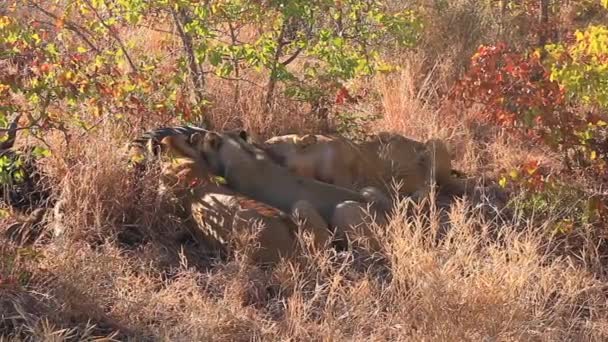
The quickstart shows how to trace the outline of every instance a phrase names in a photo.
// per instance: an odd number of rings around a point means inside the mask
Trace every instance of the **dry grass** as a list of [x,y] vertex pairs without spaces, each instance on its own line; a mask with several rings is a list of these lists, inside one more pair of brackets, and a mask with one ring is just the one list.
[[463,203],[457,203],[450,211],[451,228],[445,236],[438,237],[439,216],[406,216],[404,208],[400,208],[385,232],[383,260],[374,262],[363,260],[356,254],[307,254],[300,263],[279,265],[273,271],[264,271],[236,260],[207,270],[194,256],[186,257],[190,245],[173,246],[180,255],[171,262],[161,263],[163,245],[149,235],[135,247],[119,244],[117,234],[108,228],[103,242],[87,243],[85,238],[70,234],[66,241],[37,246],[37,256],[28,255],[25,247],[5,246],[3,260],[14,258],[17,262],[7,271],[18,276],[29,275],[27,284],[8,283],[2,286],[3,333],[47,339],[67,328],[64,334],[84,338],[89,335],[107,335],[116,330],[118,339],[189,340],[364,340],[477,340],[488,338],[499,340],[524,340],[603,339],[607,337],[605,304],[608,299],[604,283],[575,258],[556,257],[552,254],[542,226],[495,225],[487,222]]
[[[11,339],[84,340],[97,336],[111,336],[120,340],[440,340],[581,340],[602,340],[608,337],[605,282],[597,271],[601,255],[588,252],[585,261],[557,254],[543,224],[518,220],[497,224],[463,202],[454,203],[448,211],[449,227],[446,232],[445,216],[436,210],[428,214],[399,205],[389,226],[382,229],[384,252],[381,257],[367,261],[361,253],[308,253],[299,262],[282,264],[271,270],[263,270],[236,259],[211,267],[195,242],[184,240],[180,221],[161,214],[155,201],[153,180],[137,188],[125,167],[125,156],[116,147],[125,143],[113,133],[116,128],[109,125],[62,152],[65,158],[45,166],[60,183],[58,195],[63,217],[58,218],[66,233],[59,238],[45,238],[32,247],[14,245],[6,240],[2,248],[2,274],[8,275],[0,286],[3,314],[0,332]],[[455,143],[471,161],[493,158],[484,163],[491,169],[512,164],[526,150],[498,134],[479,156],[480,145],[461,123],[454,121],[428,121],[438,110],[425,106],[411,89],[412,76],[405,71],[394,78],[378,80],[385,117],[374,124],[420,138],[440,135]],[[587,248],[594,246],[594,236],[581,236]],[[473,172],[481,170],[481,162],[463,166]]]
[[[0,341],[35,341],[92,340],[98,336],[111,340],[216,341],[284,340],[305,341],[380,340],[400,341],[493,340],[608,340],[608,297],[603,238],[587,227],[576,227],[575,244],[549,236],[549,221],[513,214],[504,221],[479,209],[479,204],[464,199],[446,206],[432,206],[430,211],[399,202],[388,227],[376,227],[384,248],[380,256],[367,259],[365,250],[308,252],[298,261],[282,263],[270,270],[246,264],[238,254],[226,263],[213,264],[196,242],[189,238],[183,223],[159,206],[154,171],[139,180],[126,167],[125,143],[135,132],[113,123],[102,123],[87,136],[75,137],[67,147],[60,136],[48,138],[54,153],[42,166],[55,185],[56,207],[46,216],[40,237],[33,245],[21,244],[0,236]],[[531,156],[553,166],[553,156],[480,121],[474,112],[461,112],[444,102],[449,85],[479,41],[490,34],[493,22],[467,36],[470,19],[455,29],[456,38],[444,39],[445,32],[452,29],[461,13],[472,19],[483,15],[483,7],[471,12],[477,1],[459,1],[453,13],[447,13],[423,51],[402,55],[395,61],[402,69],[393,75],[377,77],[366,84],[378,97],[370,96],[349,110],[378,110],[383,116],[369,125],[372,132],[387,130],[420,139],[436,137],[448,140],[457,168],[480,178],[493,179]],[[212,105],[209,114],[218,128],[243,127],[264,138],[274,134],[319,131],[320,124],[305,114],[311,109],[280,97],[271,111],[262,106],[262,92],[256,85],[240,84],[238,101],[233,101],[234,85],[218,80],[210,82]],[[139,44],[135,53],[152,54],[176,48],[163,33],[143,31],[125,33],[125,39]],[[143,125],[153,127],[158,123],[151,119]]]

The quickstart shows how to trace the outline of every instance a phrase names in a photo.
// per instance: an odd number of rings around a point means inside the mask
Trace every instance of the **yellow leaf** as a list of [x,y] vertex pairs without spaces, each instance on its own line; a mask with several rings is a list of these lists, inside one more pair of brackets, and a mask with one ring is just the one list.
[[507,183],[507,180],[504,176],[500,178],[499,182],[499,186],[503,188],[505,188]]
[[219,185],[223,185],[227,184],[226,179],[220,176],[215,176],[217,177],[213,177],[212,181],[213,180],[215,184]]
[[516,170],[512,170],[509,172],[509,176],[513,179],[517,179],[519,175],[518,171]]
[[570,219],[565,219],[556,223],[555,226],[554,234],[567,234],[572,232],[574,228],[574,224],[572,220]]
[[10,23],[11,21],[9,17],[7,16],[0,16],[0,29],[7,27]]
[[138,154],[134,154],[130,159],[131,159],[131,162],[135,163],[139,163],[143,161],[144,159],[144,155],[139,153]]
[[37,34],[39,33],[35,33],[31,34],[31,37],[35,42],[37,44],[41,42],[41,39],[39,35]]
[[88,51],[85,47],[80,46],[78,47],[77,48],[77,52],[80,53],[84,53]]
[[590,158],[591,160],[595,160],[597,158],[597,154],[596,151],[592,150],[590,154]]

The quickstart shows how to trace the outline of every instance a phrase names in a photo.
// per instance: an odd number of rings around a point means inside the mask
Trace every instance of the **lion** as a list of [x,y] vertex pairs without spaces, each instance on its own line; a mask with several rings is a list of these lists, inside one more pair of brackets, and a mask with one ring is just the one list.
[[[273,265],[283,258],[291,258],[299,254],[298,230],[308,231],[312,236],[314,248],[323,248],[329,243],[330,233],[323,221],[309,205],[302,201],[295,204],[291,216],[273,207],[237,194],[226,187],[209,181],[210,176],[208,167],[184,135],[166,136],[161,141],[162,150],[169,160],[163,163],[162,181],[172,188],[173,193],[180,196],[195,227],[195,235],[202,239],[209,248],[221,256],[227,256],[231,242],[237,242],[236,249],[244,251],[250,261],[259,265]],[[251,235],[254,241],[247,241],[246,245],[238,244],[240,235]],[[298,225],[300,219],[307,221]]]
[[400,194],[410,195],[416,198],[424,198],[430,191],[432,183],[436,183],[443,190],[451,194],[458,195],[464,192],[464,182],[453,175],[450,154],[444,142],[435,138],[423,143],[396,134],[383,132],[376,135],[366,141],[356,144],[343,137],[322,135],[288,135],[271,138],[261,146],[275,161],[297,175],[307,177],[353,189],[371,185],[390,193],[392,178],[401,183]]
[[[181,125],[183,126],[164,127],[156,128],[145,132],[128,143],[128,166],[134,172],[130,175],[137,181],[146,175],[149,171],[154,170],[164,177],[159,183],[157,192],[163,199],[162,205],[170,212],[176,213],[180,217],[189,214],[182,211],[186,210],[180,204],[178,199],[182,196],[178,192],[185,190],[178,188],[172,188],[171,184],[176,182],[177,173],[171,170],[172,166],[166,161],[172,161],[176,165],[186,170],[190,169],[186,165],[194,166],[199,165],[187,156],[181,155],[179,152],[171,158],[165,158],[164,162],[158,163],[159,159],[164,155],[166,157],[172,154],[171,148],[175,148],[162,143],[162,140],[167,137],[174,137],[179,136],[180,141],[188,144],[192,143],[191,138],[194,133],[204,135],[208,130],[204,128],[190,125]],[[176,148],[173,152],[179,151]],[[233,132],[229,130],[226,132]]]
[[[228,187],[236,192],[274,207],[284,212],[293,212],[295,204],[304,202],[315,210],[318,214],[333,231],[335,240],[348,240],[351,232],[356,228],[365,228],[364,215],[344,215],[345,210],[352,214],[354,208],[363,213],[369,203],[372,213],[379,217],[384,217],[391,207],[390,200],[379,190],[372,187],[367,187],[358,192],[345,188],[308,178],[295,175],[273,161],[266,152],[242,138],[247,134],[243,131],[238,136],[228,133],[208,132],[203,136],[193,136],[193,141],[198,140],[197,146],[201,146],[200,152],[214,174],[223,177]],[[365,230],[364,235],[373,240],[373,235]],[[374,240],[372,244],[376,250],[380,244]]]
[[[368,140],[358,144],[358,148],[362,155],[365,163],[369,166],[374,166],[378,168],[382,180],[388,185],[393,179],[401,183],[400,193],[407,194],[419,199],[427,196],[431,190],[432,184],[437,184],[441,190],[454,195],[463,195],[465,185],[462,180],[453,175],[458,172],[453,170],[449,151],[445,143],[438,139],[430,139],[423,143],[394,133],[381,132]],[[368,180],[373,181],[373,177]]]
[[328,183],[349,188],[362,176],[361,166],[355,146],[343,138],[326,135],[314,135],[310,134],[302,135],[292,134],[270,138],[261,146],[274,161],[284,166],[292,172],[300,176],[316,179]]

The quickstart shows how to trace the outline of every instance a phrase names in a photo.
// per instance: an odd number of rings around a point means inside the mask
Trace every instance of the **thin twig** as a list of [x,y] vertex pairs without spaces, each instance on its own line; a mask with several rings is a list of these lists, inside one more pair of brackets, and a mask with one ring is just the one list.
[[219,76],[221,79],[229,81],[241,81],[255,86],[261,88],[265,87],[253,81],[243,78],[228,77],[224,76]]
[[267,90],[265,100],[266,108],[270,109],[272,104],[272,100],[277,82],[276,78],[277,76],[278,66],[280,63],[279,59],[282,54],[284,46],[286,45],[284,38],[288,23],[288,21],[284,21],[282,25],[281,29],[277,38],[277,47],[273,58],[271,71],[267,87]]
[[[202,103],[205,98],[204,94],[205,84],[204,72],[201,67],[197,62],[195,55],[191,36],[184,31],[183,24],[184,21],[190,22],[190,20],[186,13],[181,9],[178,11],[171,7],[171,11],[178,34],[180,36],[188,64],[190,74],[193,85],[193,89],[194,95],[198,104]],[[203,119],[203,124],[207,127],[211,128],[211,123],[206,116]]]
[[130,56],[124,44],[113,28],[109,26],[101,16],[95,7],[91,3],[89,0],[83,0],[93,12],[98,19],[102,26],[107,29],[114,40],[116,41],[128,62],[133,72],[137,72],[138,70]]
[[9,133],[24,130],[28,130],[34,128],[40,128],[42,127],[38,124],[34,124],[26,126],[11,128],[12,127],[6,128],[0,128],[0,133],[4,133],[9,132]]
[[[100,51],[83,32],[87,32],[89,34],[88,30],[68,20],[61,18],[64,23],[64,27],[73,32],[81,38],[91,49],[97,53],[100,53]],[[60,20],[60,18],[56,15],[43,8],[38,4],[32,1],[29,1],[29,4],[40,12],[51,18],[55,20]]]
[[302,46],[301,48],[300,46],[291,56],[281,63],[284,66],[286,66],[295,60],[303,50]]

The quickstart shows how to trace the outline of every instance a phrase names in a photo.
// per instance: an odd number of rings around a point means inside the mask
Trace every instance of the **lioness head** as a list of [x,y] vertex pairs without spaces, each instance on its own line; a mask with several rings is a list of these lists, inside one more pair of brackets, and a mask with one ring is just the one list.
[[[203,151],[203,147],[205,142],[205,137],[207,134],[207,132],[203,133],[194,133],[188,137],[188,144],[192,146],[193,149],[199,152],[199,155]],[[229,130],[222,133],[233,137],[238,138],[247,143],[250,139],[249,134],[245,130],[239,129],[235,129],[233,130]],[[218,133],[216,132],[208,132],[211,133]]]
[[251,144],[247,142],[248,134],[242,130],[234,131],[221,133],[217,132],[209,132],[201,139],[199,136],[200,141],[194,141],[194,145],[208,164],[212,173],[220,176],[224,176],[229,165],[242,164],[261,159],[266,159],[265,153]]
[[207,184],[211,174],[208,167],[203,158],[188,144],[187,137],[182,135],[164,137],[159,143],[163,153],[160,157],[160,165],[161,171],[159,189],[158,187],[159,194],[164,196],[168,195],[172,198],[180,201],[190,195],[192,190],[197,189],[197,186]]
[[206,178],[210,174],[210,169],[198,150],[190,144],[188,138],[180,135],[164,137],[160,143],[165,156],[166,156],[165,169],[170,169],[172,173],[173,173],[181,179],[185,177],[188,182],[196,178]]
[[279,136],[268,139],[264,144],[264,150],[278,163],[284,165],[289,158],[295,156],[300,152],[304,150],[308,147],[317,143],[318,141],[317,136],[310,134],[300,136],[293,134],[291,135]]

